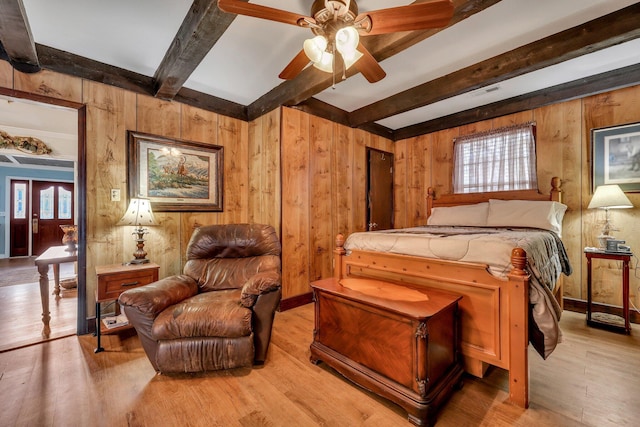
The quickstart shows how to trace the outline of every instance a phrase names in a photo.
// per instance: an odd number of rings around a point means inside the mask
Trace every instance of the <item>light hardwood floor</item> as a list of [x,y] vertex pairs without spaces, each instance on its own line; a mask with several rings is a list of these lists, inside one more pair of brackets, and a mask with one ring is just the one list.
[[[348,382],[325,365],[314,365],[309,362],[309,348],[313,326],[313,307],[308,305],[276,314],[273,337],[266,365],[253,370],[243,369],[197,375],[157,376],[144,355],[135,333],[104,336],[105,353],[94,354],[95,338],[89,335],[69,337],[0,354],[0,394],[3,408],[0,412],[0,426],[359,426],[409,426],[405,413],[398,407]],[[606,426],[637,425],[640,418],[640,353],[640,325],[628,336],[585,327],[584,315],[565,311],[562,321],[565,340],[546,362],[531,350],[531,406],[526,410],[507,404],[507,374],[499,369],[490,369],[487,377],[482,380],[466,377],[464,387],[456,392],[438,415],[436,426]]]
[[[23,274],[12,274],[12,269],[20,268],[34,270],[31,279],[38,276],[36,267],[32,258],[0,259],[0,315],[0,352],[44,341],[77,334],[77,289],[62,290],[58,298],[52,294],[54,286],[52,266],[49,271],[50,283],[49,308],[51,315],[51,334],[46,339],[42,335],[42,307],[38,282],[19,284],[19,277],[30,276]],[[60,266],[60,279],[74,277],[74,263],[65,263]]]

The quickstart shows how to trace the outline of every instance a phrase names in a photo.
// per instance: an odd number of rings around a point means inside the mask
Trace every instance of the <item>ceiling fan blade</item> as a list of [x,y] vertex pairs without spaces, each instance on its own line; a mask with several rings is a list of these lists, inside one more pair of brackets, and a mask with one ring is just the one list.
[[370,52],[366,49],[362,43],[359,43],[357,50],[361,52],[363,55],[354,65],[360,72],[370,83],[374,83],[381,80],[386,76],[386,72],[382,68],[377,61]]
[[309,22],[315,23],[315,19],[310,17],[283,10],[237,0],[219,0],[218,5],[221,10],[225,12],[248,16],[299,26],[306,27]]
[[[361,35],[374,35],[405,31],[409,31],[443,27],[447,25],[453,16],[454,8],[452,0],[435,0],[423,3],[416,3],[405,6],[376,10],[360,14],[355,21],[356,22],[363,20]],[[370,29],[366,28],[370,25]]]
[[302,49],[293,59],[282,71],[278,76],[282,79],[289,80],[295,78],[306,66],[310,61],[306,54]]

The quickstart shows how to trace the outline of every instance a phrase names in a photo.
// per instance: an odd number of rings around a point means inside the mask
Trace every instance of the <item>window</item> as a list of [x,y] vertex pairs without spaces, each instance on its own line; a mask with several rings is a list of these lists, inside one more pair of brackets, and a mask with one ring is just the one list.
[[453,179],[454,193],[464,193],[537,189],[535,146],[535,123],[528,123],[470,135],[454,139],[454,174]]
[[58,187],[58,195],[59,193],[58,202],[58,219],[72,219],[72,214],[71,210],[72,204],[72,192],[61,187]]
[[14,183],[14,208],[13,217],[16,219],[26,219],[26,192],[27,190],[26,183]]

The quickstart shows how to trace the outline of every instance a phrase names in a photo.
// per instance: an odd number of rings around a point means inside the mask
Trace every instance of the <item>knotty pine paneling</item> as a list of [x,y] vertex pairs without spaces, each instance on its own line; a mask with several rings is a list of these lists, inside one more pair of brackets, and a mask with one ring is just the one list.
[[278,108],[249,123],[248,137],[249,174],[248,178],[249,200],[248,219],[250,223],[268,224],[275,228],[279,236],[281,235],[281,202],[280,159],[281,147],[280,140],[281,112]]
[[[583,111],[583,124],[584,128],[582,146],[584,151],[583,158],[589,158],[589,164],[583,164],[583,176],[587,177],[582,185],[583,209],[583,216],[582,233],[585,242],[595,242],[595,238],[601,229],[606,216],[602,210],[590,210],[586,209],[592,196],[590,176],[592,164],[591,159],[591,129],[640,122],[640,86],[635,86],[589,97],[582,99]],[[640,193],[625,193],[635,208],[629,209],[610,210],[610,219],[617,230],[612,233],[615,237],[625,240],[636,254],[640,252]],[[594,300],[616,305],[620,306],[622,302],[621,291],[620,266],[616,263],[599,263],[597,267],[594,264],[593,283]],[[640,307],[640,279],[638,274],[632,270],[630,274],[630,298],[632,303],[631,308]],[[586,261],[582,260],[581,269],[574,265],[574,269],[579,270],[586,283]],[[586,300],[586,287],[581,290]],[[632,261],[632,268],[636,265]]]
[[45,70],[35,73],[22,73],[14,70],[14,89],[35,94],[38,94],[74,102],[82,103],[82,94],[83,84],[81,79],[79,78]]
[[407,163],[408,149],[412,144],[414,138],[409,139],[396,142],[394,146],[394,222],[394,228],[401,228],[410,227],[407,218],[407,208],[408,192],[405,183],[408,182],[407,171]]
[[282,194],[283,288],[283,299],[310,293],[309,281],[332,275],[332,251],[335,245],[335,237],[338,232],[347,235],[355,231],[364,231],[366,219],[366,148],[370,147],[393,152],[394,144],[388,140],[376,137],[364,131],[349,128],[293,109],[282,107]]
[[283,255],[282,263],[283,299],[303,294],[310,292],[309,282],[310,276],[310,203],[310,144],[309,115],[300,111],[288,108],[282,108],[282,245]]
[[352,207],[353,217],[353,228],[350,232],[368,231],[368,227],[366,223],[367,214],[366,197],[366,178],[367,164],[366,147],[370,144],[371,134],[359,129],[354,129],[353,134],[353,179],[352,183],[353,195]]
[[9,88],[13,88],[13,69],[8,61],[0,61],[0,87]]
[[454,138],[460,136],[458,129],[446,129],[432,134],[432,158],[430,162],[431,166],[431,186],[434,187],[436,197],[440,194],[452,194],[453,147],[453,142]]
[[353,146],[352,141],[353,133],[353,129],[339,124],[334,124],[333,166],[332,167],[332,195],[333,193],[332,205],[334,212],[332,216],[333,220],[333,229],[332,238],[342,233],[345,237],[353,228],[353,211],[352,207],[353,199]]
[[310,169],[310,189],[309,193],[310,219],[310,280],[317,280],[332,276],[332,260],[335,239],[332,214],[334,210],[332,204],[332,155],[334,136],[334,125],[331,121],[314,116],[310,116],[309,140],[310,144]]
[[[562,180],[562,202],[568,206],[563,223],[563,241],[567,248],[575,248],[579,249],[585,246],[582,236],[580,221],[582,199],[580,189],[583,184],[583,176],[581,160],[581,143],[580,139],[581,131],[581,103],[579,99],[567,102],[544,107],[534,110],[534,118],[536,122],[537,170],[539,190],[544,194],[548,194],[550,190],[552,177],[559,176]],[[573,274],[563,278],[564,293],[586,299],[586,289],[582,289],[581,274]],[[568,254],[571,264],[578,270],[584,257],[581,250],[569,250]]]
[[[163,277],[180,272],[182,267],[181,260],[184,256],[184,250],[182,250],[180,237],[181,233],[180,212],[159,212],[155,211],[154,215],[158,224],[157,226],[149,227],[149,231],[145,238],[145,249],[148,253],[147,258],[161,265],[159,277]],[[137,95],[136,113],[137,119],[135,127],[129,129],[170,138],[182,139],[181,124],[181,104],[158,99],[144,95]],[[133,193],[128,196],[133,197]]]
[[246,223],[248,219],[248,175],[249,171],[248,158],[248,123],[237,119],[219,115],[218,143],[224,147],[224,210],[220,215],[220,223]]
[[[95,266],[118,263],[132,259],[136,244],[132,234],[132,227],[123,227],[115,225],[127,208],[127,150],[126,129],[135,126],[136,110],[136,96],[125,90],[88,81],[83,81],[83,102],[86,106],[86,154],[87,170],[86,174],[87,262],[86,292],[88,315],[94,314]],[[121,201],[115,202],[110,201],[110,192],[112,188],[121,189]]]
[[407,187],[406,220],[410,226],[426,225],[426,198],[427,190],[430,185],[431,156],[430,152],[432,146],[429,142],[433,139],[431,135],[422,135],[413,139],[413,143],[407,148],[407,176],[409,179]]

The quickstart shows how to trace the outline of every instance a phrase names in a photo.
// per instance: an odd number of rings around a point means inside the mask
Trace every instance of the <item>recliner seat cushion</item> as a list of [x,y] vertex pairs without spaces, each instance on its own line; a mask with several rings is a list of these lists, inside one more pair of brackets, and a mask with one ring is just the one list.
[[159,340],[167,340],[194,337],[222,337],[231,338],[249,336],[252,331],[252,313],[251,309],[244,307],[240,304],[241,292],[238,288],[224,291],[208,292],[198,294],[179,303],[169,307],[160,313],[154,321],[152,327],[152,338]]

